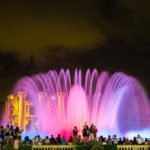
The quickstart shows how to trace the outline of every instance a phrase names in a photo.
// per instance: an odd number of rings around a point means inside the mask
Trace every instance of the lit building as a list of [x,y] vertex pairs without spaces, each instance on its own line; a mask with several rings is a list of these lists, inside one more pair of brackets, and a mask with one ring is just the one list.
[[22,92],[18,92],[18,94],[16,96],[12,95],[10,95],[7,97],[7,101],[5,107],[5,119],[6,123],[11,124],[12,124],[19,127],[21,129],[25,131],[28,127],[30,128],[34,128],[33,125],[33,124],[37,119],[37,118],[34,113],[33,115],[32,109],[33,105],[30,101],[26,100],[26,93]]
[[[63,117],[60,115],[62,115],[61,113],[64,108],[64,99],[65,95],[63,92],[59,92],[59,93],[51,97],[48,97],[46,92],[38,92],[38,98],[37,100],[38,104],[38,108],[36,108],[36,105],[32,102],[26,99],[26,93],[24,92],[18,92],[17,95],[9,95],[7,98],[6,104],[5,107],[5,115],[4,121],[5,119],[5,124],[12,124],[19,127],[20,129],[24,131],[28,130],[37,131],[41,128],[42,122],[42,118],[44,118],[40,115],[43,114],[43,110],[42,108],[48,109],[52,109],[50,108],[54,106],[53,105],[57,103],[58,118],[59,117]],[[34,112],[36,111],[37,113]],[[45,107],[46,106],[48,107]]]

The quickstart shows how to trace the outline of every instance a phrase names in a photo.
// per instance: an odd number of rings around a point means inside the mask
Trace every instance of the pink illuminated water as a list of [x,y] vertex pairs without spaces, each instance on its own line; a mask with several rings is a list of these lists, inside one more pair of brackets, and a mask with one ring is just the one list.
[[109,132],[111,134],[115,133],[121,135],[125,135],[132,131],[138,131],[143,130],[149,128],[150,124],[150,104],[149,99],[145,91],[139,82],[135,78],[128,76],[123,73],[117,72],[110,76],[107,72],[103,72],[99,73],[95,68],[93,71],[87,70],[86,74],[83,76],[81,70],[75,70],[73,79],[71,76],[69,70],[62,70],[58,73],[54,70],[52,70],[47,73],[43,73],[35,75],[31,77],[24,77],[19,81],[14,89],[13,93],[15,94],[19,91],[23,91],[27,93],[27,99],[34,103],[34,110],[38,120],[32,123],[36,130],[40,132],[45,132],[56,135],[59,133],[68,136],[72,133],[73,126],[77,126],[81,134],[82,130],[82,127],[85,121],[90,125],[92,123],[96,125],[98,129],[98,134]]

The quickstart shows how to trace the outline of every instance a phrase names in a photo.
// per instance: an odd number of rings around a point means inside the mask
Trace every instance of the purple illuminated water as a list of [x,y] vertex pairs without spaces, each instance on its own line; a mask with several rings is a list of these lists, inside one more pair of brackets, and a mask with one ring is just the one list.
[[76,125],[81,133],[82,127],[84,123],[90,124],[92,123],[96,125],[98,129],[98,134],[110,134],[117,134],[123,136],[133,131],[139,131],[149,128],[150,124],[150,102],[148,97],[145,91],[139,82],[135,78],[128,76],[123,73],[118,72],[110,75],[106,72],[99,73],[95,68],[93,71],[87,70],[86,74],[83,76],[81,70],[75,70],[73,79],[71,76],[69,70],[64,70],[62,69],[58,74],[55,70],[51,70],[47,73],[43,73],[35,75],[31,77],[24,77],[19,81],[14,89],[13,93],[15,94],[19,91],[23,91],[27,93],[26,99],[34,103],[34,107],[36,116],[38,117],[38,121],[34,122],[32,126],[38,126],[37,129],[40,132],[45,132],[56,135],[60,133],[64,135],[69,136],[72,132],[73,127]]

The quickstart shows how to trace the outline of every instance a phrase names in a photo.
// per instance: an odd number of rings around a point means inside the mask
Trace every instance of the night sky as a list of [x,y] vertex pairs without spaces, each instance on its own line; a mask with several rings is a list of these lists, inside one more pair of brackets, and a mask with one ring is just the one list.
[[0,101],[4,101],[6,97],[11,91],[18,79],[25,75],[30,75],[41,72],[46,72],[51,69],[70,68],[72,71],[76,68],[82,68],[84,72],[88,67],[92,69],[96,67],[99,70],[106,70],[112,73],[118,71],[122,71],[137,78],[143,85],[150,94],[150,11],[150,0],[23,0],[19,1],[5,0],[1,0],[0,3]]

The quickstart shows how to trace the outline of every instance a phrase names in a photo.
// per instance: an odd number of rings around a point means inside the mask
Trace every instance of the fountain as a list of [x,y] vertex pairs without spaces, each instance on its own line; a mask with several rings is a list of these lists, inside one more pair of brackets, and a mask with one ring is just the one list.
[[36,118],[34,121],[30,120],[32,123],[32,130],[29,124],[25,126],[26,131],[35,130],[39,132],[45,132],[48,134],[54,134],[55,136],[59,133],[68,137],[72,132],[74,126],[77,126],[79,130],[79,133],[82,133],[82,128],[85,121],[89,125],[92,123],[97,126],[98,134],[117,134],[123,136],[128,134],[134,131],[139,132],[143,130],[148,129],[150,124],[150,102],[148,97],[144,89],[140,83],[134,78],[123,73],[119,72],[110,75],[106,72],[99,73],[97,69],[91,71],[88,69],[84,77],[81,70],[76,69],[74,73],[74,77],[72,78],[69,70],[62,69],[58,74],[55,70],[51,70],[47,73],[42,73],[35,75],[31,77],[24,77],[18,82],[13,91],[14,96],[20,91],[27,94],[25,94],[26,99],[33,104],[30,111],[34,112]]

